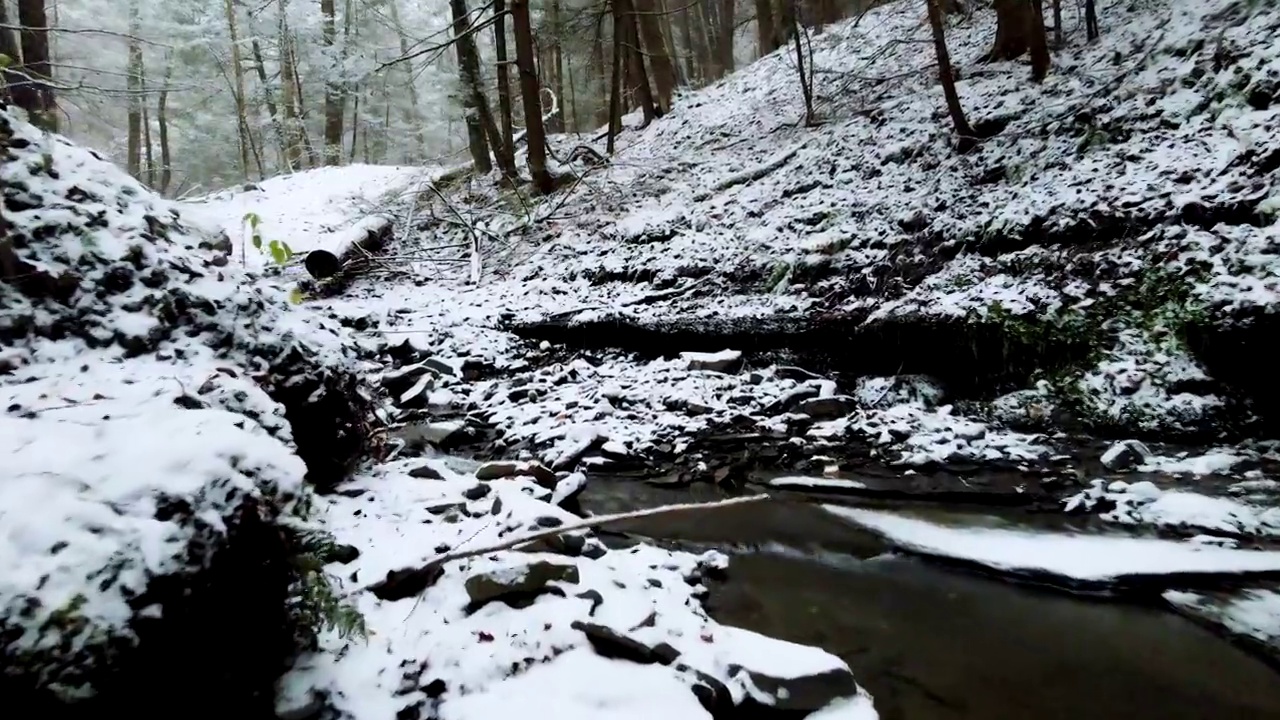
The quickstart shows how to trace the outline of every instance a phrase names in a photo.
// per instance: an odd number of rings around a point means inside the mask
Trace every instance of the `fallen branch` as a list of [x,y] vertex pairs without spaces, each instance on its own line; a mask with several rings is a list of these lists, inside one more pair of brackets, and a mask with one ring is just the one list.
[[593,528],[616,522],[646,517],[692,511],[716,509],[771,499],[768,494],[752,495],[705,503],[684,503],[667,505],[634,511],[597,516],[524,536],[465,551],[461,550],[446,553],[428,561],[420,567],[389,571],[385,579],[354,591],[350,594],[367,590],[383,600],[398,600],[417,595],[432,585],[442,575],[444,563],[516,548],[544,539],[572,531]]
[[734,174],[715,184],[711,189],[702,191],[695,195],[694,199],[700,201],[705,200],[715,193],[721,192],[736,186],[759,180],[783,166],[793,158],[803,146],[798,145],[759,166]]
[[685,295],[704,282],[705,278],[701,278],[682,286],[649,294],[611,305],[603,304],[584,306],[562,311],[548,315],[543,322],[554,322],[575,314],[592,310],[640,306],[678,297]]

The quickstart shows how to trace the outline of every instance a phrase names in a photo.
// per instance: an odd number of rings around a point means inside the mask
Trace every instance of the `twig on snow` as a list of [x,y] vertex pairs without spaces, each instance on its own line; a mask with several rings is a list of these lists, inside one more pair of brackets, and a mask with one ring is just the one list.
[[[448,552],[428,561],[420,567],[392,571],[388,576],[396,575],[402,583],[406,577],[418,578],[420,583],[440,571],[441,566],[449,562],[512,549],[567,532],[593,528],[621,521],[653,516],[714,509],[768,500],[771,496],[763,493],[755,495],[702,503],[680,503],[626,512],[596,516],[572,523],[469,550]],[[386,586],[386,579],[348,593],[353,594],[367,590],[377,593],[378,589]]]

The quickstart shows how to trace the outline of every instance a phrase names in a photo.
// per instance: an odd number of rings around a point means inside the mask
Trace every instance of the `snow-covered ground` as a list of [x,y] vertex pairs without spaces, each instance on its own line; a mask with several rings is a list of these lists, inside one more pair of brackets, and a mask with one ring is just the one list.
[[[278,531],[321,530],[356,552],[324,568],[329,584],[364,616],[364,633],[331,627],[280,683],[280,711],[300,718],[328,706],[348,720],[400,717],[487,718],[513,706],[539,717],[709,717],[719,703],[752,700],[830,720],[876,717],[870,699],[837,657],[713,622],[701,607],[702,579],[723,558],[656,549],[607,550],[589,532],[449,562],[422,588],[383,598],[370,585],[449,553],[573,522],[557,504],[581,486],[581,470],[639,461],[668,466],[708,436],[733,435],[815,456],[854,446],[902,471],[991,464],[1021,472],[1057,462],[1064,440],[1047,420],[1063,404],[1092,424],[1159,432],[1206,424],[1230,405],[1182,331],[1273,309],[1280,288],[1273,181],[1280,103],[1273,103],[1280,10],[1239,0],[1157,0],[1105,4],[1106,34],[1094,47],[1077,42],[1055,54],[1055,71],[1043,86],[1029,84],[1019,64],[976,65],[995,30],[990,12],[955,20],[947,32],[972,120],[1005,129],[964,158],[953,154],[917,5],[897,1],[830,28],[813,43],[819,72],[864,80],[819,88],[826,125],[798,126],[798,87],[781,53],[694,94],[648,130],[628,130],[608,167],[588,170],[580,186],[529,212],[479,180],[452,196],[459,223],[415,192],[437,169],[348,166],[295,174],[181,204],[166,203],[91,154],[4,117],[18,139],[3,167],[9,245],[0,245],[0,454],[20,458],[0,471],[0,632],[21,631],[6,649],[34,680],[56,675],[62,695],[84,691],[139,642],[132,623],[183,608],[180,596],[135,608],[154,579],[207,572],[247,516]],[[1119,533],[1149,527],[1203,534],[1186,541],[952,527],[889,513],[834,507],[830,510],[907,548],[1001,570],[1105,583],[1135,575],[1280,571],[1280,553],[1222,546],[1280,535],[1278,511],[1254,501],[1271,479],[1254,471],[1222,498],[1152,481],[1097,480],[1063,507],[1096,512]],[[574,352],[512,332],[535,321],[624,322],[629,329],[787,327],[825,311],[874,327],[992,326],[1050,358],[1061,336],[1086,340],[1086,359],[969,415],[946,386],[970,367],[962,347],[937,347],[898,358],[906,375],[832,379],[725,349],[654,359],[612,349]],[[373,211],[397,218],[396,274],[297,307],[257,273],[271,263],[250,239],[285,241],[295,253],[335,247]],[[312,498],[302,479],[319,453],[306,413],[358,383],[381,412],[372,429],[346,417],[333,436],[402,458],[363,469],[335,495]],[[475,463],[410,457],[455,433],[476,435],[488,454],[544,463],[480,481]],[[1230,598],[1223,623],[1274,640],[1275,592]],[[1233,471],[1240,454],[1147,458],[1137,473],[1209,475]],[[857,481],[786,476],[776,488],[857,489]],[[471,285],[470,234],[484,236],[480,285]],[[890,353],[888,344],[844,345],[841,353]],[[1203,609],[1209,601],[1188,593],[1167,600]]]
[[[225,233],[232,244],[231,260],[251,270],[260,270],[274,263],[268,247],[273,240],[284,243],[299,257],[312,250],[338,251],[359,228],[360,219],[399,204],[444,171],[432,168],[352,164],[322,168],[269,178],[261,182],[188,200],[180,205],[183,213],[206,226]],[[252,240],[256,232],[263,246],[255,247]]]

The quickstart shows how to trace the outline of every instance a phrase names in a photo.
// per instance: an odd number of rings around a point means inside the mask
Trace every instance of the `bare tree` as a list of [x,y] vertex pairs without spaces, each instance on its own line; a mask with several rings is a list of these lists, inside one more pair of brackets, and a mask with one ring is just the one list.
[[1039,82],[1047,75],[1050,63],[1042,7],[1043,0],[994,0],[994,8],[997,14],[997,31],[993,47],[985,57],[986,61],[1014,60],[1029,52],[1031,56],[1033,79]]
[[58,128],[56,99],[52,85],[52,72],[49,49],[48,24],[44,0],[18,0],[18,22],[22,28],[20,32],[21,59],[20,72],[21,81],[10,91],[16,104],[27,112],[29,120],[36,126],[54,133]]
[[510,63],[508,58],[506,25],[505,20],[506,12],[504,0],[494,0],[494,37],[496,61],[496,73],[498,82],[497,91],[503,143],[505,152],[514,153],[514,137],[509,70]]
[[554,189],[554,180],[546,165],[546,135],[540,108],[541,93],[534,61],[534,52],[531,22],[529,13],[528,0],[512,0],[512,20],[516,50],[516,56],[526,127],[527,161],[535,186],[542,194],[550,194]]
[[322,17],[322,40],[327,52],[324,105],[323,161],[325,165],[336,165],[341,163],[344,114],[345,110],[345,95],[340,79],[335,77],[341,69],[335,50],[337,37],[335,0],[319,0]]
[[492,171],[493,167],[481,114],[481,107],[487,104],[482,94],[478,55],[472,35],[465,0],[450,0],[455,48],[463,90],[463,105],[470,152],[477,173],[484,175]]
[[168,192],[172,179],[172,161],[169,140],[167,105],[169,87],[172,77],[173,64],[171,55],[166,55],[166,67],[164,80],[158,95],[157,106],[158,139],[160,144],[161,166],[158,191],[163,195]]
[[129,174],[136,179],[141,179],[141,137],[143,98],[141,84],[143,57],[141,44],[138,39],[140,32],[139,0],[130,0],[128,9],[129,21],[129,32],[132,37],[128,42],[128,56],[126,85],[129,92],[127,116],[126,168]]
[[1100,34],[1099,30],[1095,0],[1085,0],[1085,16],[1087,40],[1091,42],[1097,40]]
[[242,178],[247,178],[249,174],[249,143],[247,131],[246,106],[244,92],[245,87],[238,29],[234,0],[224,0],[224,9],[229,35],[233,82],[233,99],[235,107],[240,162]]
[[660,8],[656,0],[633,0],[635,7],[633,15],[636,19],[642,46],[636,48],[636,55],[642,61],[647,58],[653,81],[657,91],[655,101],[660,112],[665,113],[670,110],[677,80],[674,67],[666,49],[666,42],[659,20]]
[[773,4],[771,0],[755,0],[758,54],[761,58],[777,49],[777,31],[774,24]]
[[958,148],[962,153],[968,151],[975,141],[974,133],[965,116],[956,90],[954,74],[946,42],[941,8],[938,0],[926,0],[928,18],[930,23],[935,51],[939,69],[939,78],[942,86],[947,109],[960,142]]

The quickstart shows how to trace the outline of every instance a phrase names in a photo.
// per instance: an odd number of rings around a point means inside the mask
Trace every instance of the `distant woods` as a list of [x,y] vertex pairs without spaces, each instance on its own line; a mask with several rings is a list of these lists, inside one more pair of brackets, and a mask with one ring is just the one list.
[[[863,11],[873,0],[266,0],[123,0],[0,0],[0,52],[6,93],[37,125],[111,148],[136,178],[171,196],[206,186],[258,179],[282,172],[355,162],[452,165],[468,158],[477,170],[551,190],[548,134],[607,131],[610,151],[628,113],[637,112],[642,126],[669,114],[682,91],[712,83],[760,56],[781,50],[801,69],[805,121],[814,121],[812,64],[807,41],[827,25]],[[1032,80],[1042,81],[1051,70],[1051,49],[1065,41],[1060,0],[988,0],[998,16],[998,31],[986,61],[1031,58]],[[950,117],[964,145],[978,139],[963,117],[946,48],[945,27],[984,0],[918,0],[927,12]],[[1094,0],[1083,0],[1088,39],[1099,33]]]

